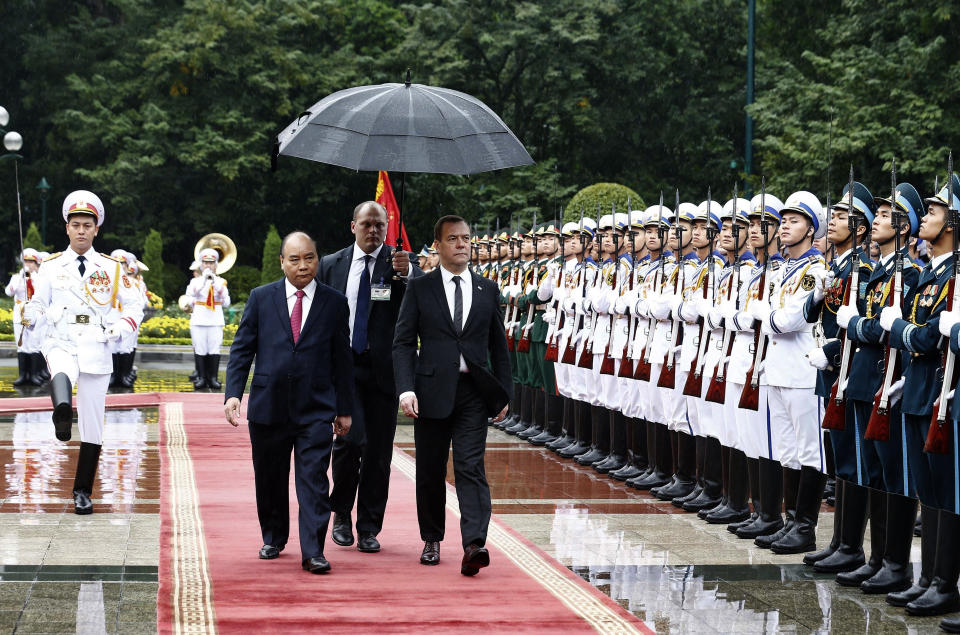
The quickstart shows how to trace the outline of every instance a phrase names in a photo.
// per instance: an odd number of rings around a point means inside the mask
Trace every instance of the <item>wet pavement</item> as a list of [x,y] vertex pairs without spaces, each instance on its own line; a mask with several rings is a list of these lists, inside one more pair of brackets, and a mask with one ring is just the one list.
[[[497,517],[631,612],[659,633],[927,633],[938,632],[939,618],[912,618],[885,603],[883,596],[867,596],[835,585],[832,576],[815,574],[800,563],[800,556],[777,556],[727,532],[724,526],[710,526],[670,505],[492,428],[488,433],[487,472]],[[48,412],[0,416],[0,458],[4,465],[0,494],[0,632],[95,633],[148,633],[156,631],[156,602],[159,549],[159,498],[158,409],[109,410],[103,454],[93,497],[98,513],[84,517],[73,515],[70,493],[79,442],[61,443],[54,438]],[[187,366],[157,364],[141,369],[136,392],[190,391]],[[0,365],[0,396],[46,394],[43,390],[18,391],[11,386],[16,368]],[[413,455],[413,426],[402,420],[395,439],[401,449]],[[832,524],[832,511],[822,512],[818,542],[826,544]],[[914,540],[913,561],[919,561],[919,539]]]

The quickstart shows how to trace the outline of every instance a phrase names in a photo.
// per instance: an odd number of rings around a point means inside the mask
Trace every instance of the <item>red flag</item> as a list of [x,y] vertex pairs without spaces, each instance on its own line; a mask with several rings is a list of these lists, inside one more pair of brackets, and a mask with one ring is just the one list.
[[386,243],[392,247],[396,247],[398,234],[402,232],[403,245],[402,246],[404,251],[411,251],[411,246],[404,227],[400,223],[400,212],[394,196],[392,187],[387,171],[379,171],[375,200],[386,208],[388,219],[388,224],[386,238]]

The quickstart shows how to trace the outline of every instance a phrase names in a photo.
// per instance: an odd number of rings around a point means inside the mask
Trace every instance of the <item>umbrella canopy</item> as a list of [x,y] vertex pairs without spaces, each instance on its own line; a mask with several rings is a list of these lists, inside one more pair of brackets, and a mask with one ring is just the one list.
[[407,82],[355,87],[334,93],[318,102],[289,125],[278,136],[273,155],[291,156],[361,171],[385,171],[467,175],[534,163],[526,149],[501,119],[480,100],[459,91]]

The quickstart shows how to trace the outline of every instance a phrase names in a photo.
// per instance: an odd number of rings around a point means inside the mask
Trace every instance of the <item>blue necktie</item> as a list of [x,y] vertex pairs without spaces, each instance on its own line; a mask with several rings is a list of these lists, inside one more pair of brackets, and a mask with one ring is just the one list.
[[363,269],[361,273],[356,300],[352,346],[353,350],[357,353],[363,353],[367,347],[367,331],[371,293],[370,275],[368,265],[372,257],[366,254],[363,258]]
[[78,271],[82,278],[84,276],[86,268],[85,263],[86,258],[82,255],[77,256],[77,260],[79,263]]

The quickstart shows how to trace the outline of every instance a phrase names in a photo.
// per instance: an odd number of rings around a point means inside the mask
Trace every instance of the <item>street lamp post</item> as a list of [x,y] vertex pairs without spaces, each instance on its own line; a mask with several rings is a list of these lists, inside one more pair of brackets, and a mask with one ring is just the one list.
[[45,178],[46,177],[42,177],[40,182],[36,187],[40,194],[39,194],[41,202],[41,241],[46,245],[46,207],[51,187]]
[[23,159],[22,155],[18,154],[23,144],[23,139],[21,135],[14,131],[6,131],[5,128],[9,122],[9,113],[4,107],[0,106],[0,130],[3,134],[3,144],[8,153],[0,155],[0,161],[10,158],[14,160],[14,165],[16,189],[16,198],[19,234],[20,242],[19,246],[20,250],[19,253],[22,258],[23,246],[22,214],[19,187],[19,178],[18,165],[17,161]]

